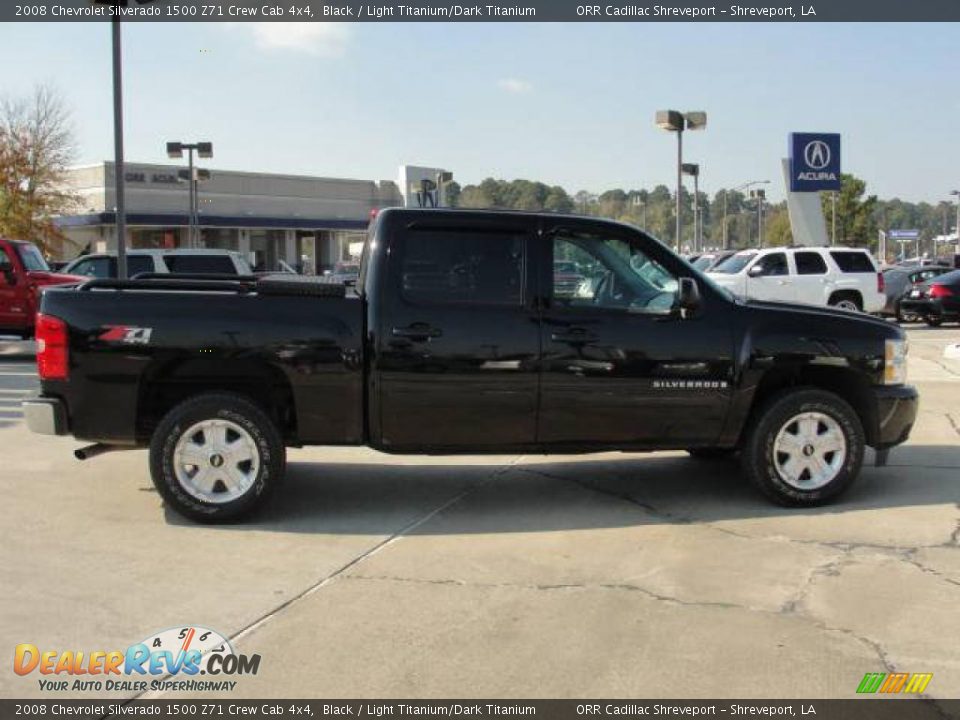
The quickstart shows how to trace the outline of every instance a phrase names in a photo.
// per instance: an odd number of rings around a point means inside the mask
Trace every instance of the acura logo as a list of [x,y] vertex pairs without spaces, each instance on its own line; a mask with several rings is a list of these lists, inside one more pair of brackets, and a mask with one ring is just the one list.
[[806,145],[804,149],[804,159],[807,166],[815,170],[820,170],[825,168],[830,164],[831,158],[831,152],[829,146],[823,140],[813,140]]

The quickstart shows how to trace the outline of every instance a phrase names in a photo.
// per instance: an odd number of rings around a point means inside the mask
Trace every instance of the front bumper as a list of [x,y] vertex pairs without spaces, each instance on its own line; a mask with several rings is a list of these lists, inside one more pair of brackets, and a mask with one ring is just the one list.
[[34,433],[50,435],[65,435],[68,431],[68,424],[66,406],[61,400],[54,398],[37,397],[24,401],[22,407],[27,426]]
[[916,388],[907,384],[897,386],[875,386],[873,390],[877,409],[877,430],[874,447],[879,450],[886,449],[906,441],[917,417],[919,398]]

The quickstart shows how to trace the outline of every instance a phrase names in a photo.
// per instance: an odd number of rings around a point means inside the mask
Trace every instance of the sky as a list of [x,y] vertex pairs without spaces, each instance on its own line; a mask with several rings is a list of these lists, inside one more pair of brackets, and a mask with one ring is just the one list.
[[[751,180],[772,180],[767,196],[784,197],[781,164],[790,131],[841,132],[843,169],[867,180],[868,192],[887,198],[938,203],[960,184],[955,26],[950,24],[604,23],[308,23],[127,23],[124,27],[125,140],[127,161],[166,162],[166,140],[214,142],[213,168],[395,181],[400,163],[448,168],[463,186],[487,177],[532,179],[563,186],[569,193],[675,184],[676,138],[653,125],[657,109],[705,110],[709,127],[684,135],[685,161],[701,164],[701,190],[710,193]],[[78,145],[77,164],[113,158],[109,26],[103,23],[0,23],[0,63],[5,69],[0,95],[16,97],[45,82],[59,89],[72,113]]]

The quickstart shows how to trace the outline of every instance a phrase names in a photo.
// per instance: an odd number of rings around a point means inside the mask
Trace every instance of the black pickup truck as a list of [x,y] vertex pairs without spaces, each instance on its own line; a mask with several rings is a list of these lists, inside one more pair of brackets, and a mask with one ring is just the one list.
[[739,453],[746,476],[773,501],[801,507],[825,502],[842,492],[859,473],[866,444],[884,458],[888,448],[906,440],[917,414],[917,392],[905,383],[906,341],[898,326],[845,310],[735,300],[653,238],[630,226],[588,218],[507,212],[387,209],[371,225],[356,287],[279,277],[94,280],[75,288],[45,290],[37,325],[42,395],[25,403],[27,424],[35,433],[68,434],[97,444],[76,452],[81,457],[124,447],[150,446],[150,470],[159,493],[181,514],[205,522],[234,520],[258,507],[284,475],[285,446],[366,445],[388,453],[431,454],[686,450],[696,459]]

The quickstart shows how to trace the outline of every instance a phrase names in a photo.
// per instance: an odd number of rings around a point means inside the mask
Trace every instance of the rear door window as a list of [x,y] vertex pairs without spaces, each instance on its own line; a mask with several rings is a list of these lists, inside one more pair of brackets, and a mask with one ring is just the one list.
[[232,258],[226,255],[214,255],[192,254],[176,255],[164,255],[164,261],[171,273],[178,274],[188,273],[195,274],[228,274],[233,275],[237,274]]
[[[152,273],[155,271],[154,264],[152,257],[146,256],[129,256],[127,259],[127,267],[128,277],[132,278],[141,273]],[[116,274],[116,270],[114,265],[114,274]]]
[[796,252],[795,259],[798,275],[813,275],[826,274],[827,268],[825,261],[819,253],[813,252]]
[[876,269],[870,256],[866,253],[861,251],[831,251],[830,255],[843,273],[875,273]]
[[422,303],[460,303],[506,305],[522,305],[523,299],[524,235],[518,232],[468,229],[414,229],[405,234],[401,257],[401,289],[404,299]]

